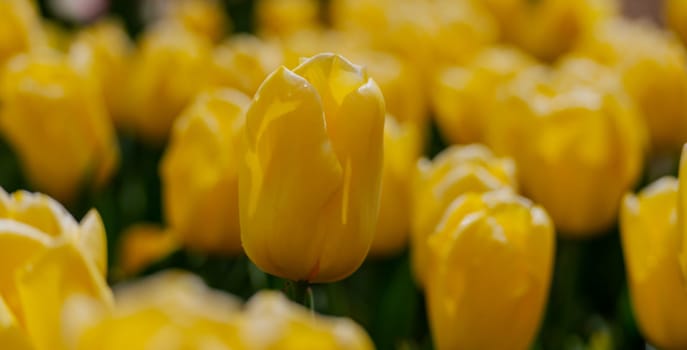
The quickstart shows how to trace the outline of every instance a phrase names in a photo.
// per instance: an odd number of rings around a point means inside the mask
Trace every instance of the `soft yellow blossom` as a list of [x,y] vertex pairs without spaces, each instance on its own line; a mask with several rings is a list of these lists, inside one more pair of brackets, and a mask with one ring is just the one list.
[[367,254],[375,232],[381,187],[384,121],[385,113],[383,97],[378,87],[362,68],[337,55],[321,54],[306,60],[292,71],[283,67],[272,73],[259,88],[246,116],[243,156],[239,165],[239,199],[242,245],[250,259],[266,272],[285,278],[315,282],[328,282],[342,279],[357,269]]

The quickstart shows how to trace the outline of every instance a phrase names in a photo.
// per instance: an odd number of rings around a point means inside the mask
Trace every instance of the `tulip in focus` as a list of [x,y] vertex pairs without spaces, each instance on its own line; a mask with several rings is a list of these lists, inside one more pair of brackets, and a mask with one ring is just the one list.
[[427,302],[431,332],[437,350],[462,349],[529,349],[533,341],[543,314],[552,274],[555,241],[552,223],[544,210],[525,199],[507,191],[498,191],[481,194],[470,193],[456,199],[447,210],[429,241],[431,261],[427,282]]
[[0,188],[0,344],[14,350],[58,350],[69,349],[70,339],[79,332],[84,323],[79,312],[68,307],[75,300],[80,300],[99,310],[107,310],[112,304],[112,296],[104,278],[106,271],[106,239],[102,221],[96,211],[90,211],[79,224],[59,203],[46,196],[20,191],[9,195]]
[[[302,307],[292,303],[278,292],[259,292],[248,301],[244,308],[230,295],[209,289],[200,278],[181,271],[165,271],[141,281],[115,288],[116,309],[112,312],[101,316],[78,337],[78,350],[98,349],[114,350],[224,349],[242,350],[271,349],[296,350],[305,349],[334,350],[372,350],[373,344],[363,329],[350,320],[313,315]],[[85,313],[92,313],[86,306]]]
[[0,67],[14,55],[27,52],[33,48],[41,46],[45,44],[45,40],[36,7],[31,0],[4,0],[0,2]]
[[687,139],[687,64],[687,51],[676,38],[649,24],[618,19],[608,22],[601,26],[580,45],[578,52],[609,66],[614,67],[622,78],[625,88],[638,107],[648,126],[654,151],[677,151]]
[[514,48],[494,46],[478,53],[467,66],[452,66],[439,70],[436,75],[433,86],[433,105],[440,130],[445,139],[452,143],[467,143],[484,142],[487,125],[493,103],[494,91],[511,79],[520,71],[535,64],[535,60],[524,53]]
[[684,331],[684,326],[687,322],[687,292],[684,287],[684,281],[678,257],[680,248],[681,234],[678,228],[678,215],[684,215],[677,212],[678,190],[678,180],[672,177],[664,177],[651,184],[637,195],[627,194],[624,199],[620,217],[623,248],[633,309],[642,332],[651,344],[662,349],[682,349],[687,347],[687,335]]
[[389,116],[385,120],[384,139],[384,160],[380,206],[377,228],[370,251],[371,256],[388,256],[399,252],[406,245],[410,228],[411,193],[411,177],[415,164],[421,153],[421,146],[419,130],[413,123],[399,123]]
[[346,277],[358,268],[367,254],[376,228],[380,195],[383,157],[384,101],[380,90],[365,70],[334,54],[321,54],[305,60],[292,71],[283,67],[272,73],[259,88],[246,116],[243,156],[239,165],[239,202],[242,244],[247,255],[258,267],[271,274],[292,280],[318,283],[335,281]]
[[238,172],[237,168],[241,155],[237,149],[241,140],[246,108],[250,102],[250,98],[236,90],[226,89],[212,89],[198,95],[194,102],[188,106],[175,123],[170,142],[161,162],[160,171],[163,191],[164,214],[170,228],[184,245],[195,250],[235,254],[241,252],[241,245],[239,228],[238,189]]
[[133,58],[127,94],[132,121],[136,132],[150,143],[160,143],[166,139],[176,118],[195,95],[209,84],[212,68],[212,45],[206,38],[196,35],[178,26],[170,25],[161,25],[152,28],[143,34],[138,52]]
[[3,133],[17,154],[26,175],[35,186],[63,202],[71,202],[88,184],[97,187],[104,185],[117,166],[119,154],[113,128],[96,82],[86,71],[81,70],[57,53],[46,52],[15,56],[6,66],[0,84],[0,99],[3,103],[0,112],[0,126]]
[[496,153],[512,156],[518,167],[519,180],[524,194],[544,207],[553,219],[560,233],[575,237],[586,237],[603,232],[615,223],[622,196],[640,177],[646,146],[646,131],[638,112],[611,71],[586,60],[586,78],[580,77],[574,61],[568,61],[554,70],[538,67],[525,70],[502,91],[496,105],[495,113],[489,122],[487,140]]
[[687,2],[683,0],[665,0],[663,9],[665,21],[670,29],[672,30],[681,38],[683,43],[687,44]]
[[427,240],[435,231],[436,227],[447,208],[455,199],[461,195],[472,192],[480,193],[500,189],[509,188],[515,191],[517,187],[516,171],[514,162],[508,158],[497,158],[486,146],[475,144],[466,146],[453,146],[443,151],[431,162],[427,159],[423,159],[418,162],[413,189],[413,199],[411,242],[411,259],[414,276],[419,284],[424,286],[428,276],[429,250]]

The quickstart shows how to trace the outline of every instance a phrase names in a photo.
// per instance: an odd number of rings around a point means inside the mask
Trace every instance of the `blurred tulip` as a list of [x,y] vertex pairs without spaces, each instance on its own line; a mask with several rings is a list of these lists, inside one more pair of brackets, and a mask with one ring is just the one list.
[[98,80],[98,84],[103,95],[110,115],[116,125],[121,127],[125,126],[127,113],[125,101],[126,90],[121,87],[126,86],[128,74],[128,66],[133,47],[133,45],[121,23],[115,20],[104,20],[79,31],[70,48],[70,55],[73,62],[80,67],[84,67]]
[[607,22],[581,43],[578,52],[602,63],[616,68],[622,78],[625,88],[639,108],[649,128],[653,148],[657,151],[677,151],[687,139],[687,64],[687,53],[678,40],[647,23],[618,20]]
[[417,160],[421,153],[421,146],[419,130],[414,124],[408,123],[399,124],[390,116],[385,120],[384,139],[384,160],[380,206],[377,228],[370,250],[370,255],[383,256],[395,254],[405,247],[410,227],[411,193],[411,177],[407,176],[412,173]]
[[199,94],[193,103],[188,106],[175,123],[170,142],[161,162],[160,171],[163,190],[163,200],[165,217],[171,229],[185,246],[197,250],[208,252],[235,254],[241,252],[238,201],[238,165],[241,154],[237,150],[242,136],[241,132],[245,121],[245,111],[250,102],[250,98],[236,90],[226,89],[215,89]]
[[149,7],[143,10],[149,10],[147,14],[155,26],[161,22],[178,26],[196,35],[213,42],[218,42],[231,30],[231,22],[221,1],[217,0],[162,0],[158,1],[149,1]]
[[266,41],[247,34],[238,34],[231,37],[215,49],[214,58],[214,63],[216,70],[213,80],[218,86],[235,88],[252,97],[267,75],[279,67],[284,61],[281,49],[277,44],[271,41]]
[[438,71],[433,82],[433,106],[441,133],[449,143],[467,143],[484,142],[485,130],[494,98],[494,92],[500,86],[504,84],[522,70],[535,64],[534,59],[514,48],[493,46],[478,53],[467,66],[452,66]]
[[80,298],[105,309],[111,306],[112,298],[104,278],[106,267],[106,240],[103,225],[97,212],[92,211],[79,223],[60,205],[49,197],[20,191],[8,196],[0,187],[0,345],[17,344],[12,349],[58,350],[69,348],[67,344],[72,331],[76,331],[80,324],[68,320],[76,320],[75,310],[69,310],[67,306],[72,298]]
[[634,312],[643,334],[653,345],[663,349],[682,349],[687,347],[687,336],[684,332],[684,326],[687,322],[687,292],[684,288],[682,273],[678,258],[681,238],[677,223],[678,180],[671,177],[664,177],[651,184],[637,195],[627,194],[624,199],[621,214],[621,228],[623,248]]
[[665,0],[663,7],[665,21],[670,29],[674,31],[682,40],[683,44],[687,44],[687,2],[683,0]]
[[60,52],[67,52],[74,38],[74,33],[61,24],[50,20],[42,20],[41,23],[42,36],[47,47]]
[[482,194],[470,193],[456,199],[447,210],[433,235],[429,239],[431,255],[431,267],[427,282],[427,303],[432,334],[437,349],[529,349],[535,337],[545,306],[552,274],[555,241],[552,223],[544,210],[507,190]]
[[299,31],[304,30],[317,29],[321,24],[319,18],[320,15],[319,0],[257,0],[255,6],[257,28],[257,32],[266,37],[282,37],[291,35]]
[[260,87],[247,113],[242,161],[239,165],[239,199],[242,245],[247,254],[256,265],[268,273],[298,281],[329,282],[345,278],[358,268],[367,254],[374,235],[377,219],[381,186],[384,118],[385,112],[383,97],[376,84],[363,69],[338,55],[322,54],[306,60],[292,71],[282,67],[271,74]]
[[48,52],[17,56],[6,65],[0,87],[0,99],[3,103],[0,109],[0,126],[11,147],[16,151],[26,175],[35,186],[64,202],[71,202],[87,184],[97,187],[104,185],[118,164],[119,153],[113,128],[95,80],[59,54]]
[[508,158],[496,158],[488,148],[482,145],[475,144],[466,146],[453,146],[443,151],[431,162],[424,158],[418,162],[413,191],[412,231],[411,240],[411,259],[414,275],[418,283],[424,286],[427,279],[428,269],[429,249],[427,245],[427,240],[435,230],[443,214],[453,200],[461,195],[471,192],[485,192],[504,188],[517,189],[516,171],[514,162]]
[[118,256],[120,271],[124,276],[133,276],[139,273],[152,264],[165,258],[178,248],[179,244],[177,235],[168,229],[164,229],[158,226],[150,224],[140,224],[127,228],[121,235]]
[[170,25],[161,25],[153,28],[146,32],[141,40],[139,50],[133,59],[127,94],[132,121],[137,133],[150,143],[159,143],[166,139],[176,118],[186,105],[195,95],[209,84],[212,71],[212,47],[209,41],[178,26]]
[[278,292],[260,292],[250,299],[243,310],[232,296],[210,289],[197,277],[181,271],[167,271],[115,289],[116,305],[114,312],[105,315],[82,333],[77,349],[86,349],[174,350],[178,349],[289,350],[311,349],[326,350],[364,350],[373,349],[373,345],[363,329],[350,320],[317,316],[291,302]]
[[492,12],[499,22],[503,36],[510,42],[516,44],[540,59],[551,61],[572,49],[577,42],[595,28],[597,24],[603,20],[618,15],[618,7],[617,0],[580,0],[576,1],[562,0],[536,0],[532,1],[516,0],[485,0],[485,4]]
[[590,61],[586,62],[588,72],[585,79],[578,77],[574,61],[569,61],[555,71],[535,67],[525,70],[502,91],[488,129],[487,140],[496,153],[512,156],[517,164],[520,183],[524,194],[544,207],[552,217],[560,233],[576,237],[589,236],[602,233],[614,223],[623,194],[633,186],[640,176],[646,145],[646,132],[640,116],[611,71]]
[[0,2],[0,70],[5,62],[17,54],[26,52],[35,47],[40,46],[45,44],[45,39],[42,32],[41,23],[34,4],[29,0],[4,0]]

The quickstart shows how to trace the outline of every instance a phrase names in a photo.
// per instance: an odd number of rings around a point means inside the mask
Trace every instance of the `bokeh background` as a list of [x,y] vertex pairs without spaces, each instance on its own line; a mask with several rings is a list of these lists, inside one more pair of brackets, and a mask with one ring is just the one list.
[[[557,238],[555,272],[546,314],[534,348],[539,349],[642,349],[647,347],[636,327],[629,300],[619,236],[616,228],[607,234],[589,240],[572,240]],[[315,286],[316,310],[321,313],[351,317],[367,329],[379,349],[431,349],[431,340],[426,319],[424,298],[413,282],[409,266],[408,251],[394,257],[367,261],[355,274],[341,282]],[[118,135],[121,156],[121,166],[108,186],[96,192],[85,192],[67,208],[79,219],[92,207],[98,208],[107,228],[111,284],[138,277],[125,275],[119,268],[118,254],[121,233],[135,223],[162,223],[160,181],[158,169],[164,145],[154,146],[141,142],[131,135],[122,133]],[[200,275],[210,286],[246,298],[263,288],[282,289],[285,283],[260,271],[244,256],[232,258],[202,254],[179,249],[139,274],[145,275],[171,267],[186,269]],[[67,31],[104,15],[119,17],[123,20],[130,35],[135,38],[143,28],[145,21],[142,9],[156,4],[137,0],[114,0],[110,2],[85,0],[40,0],[39,4],[42,15]],[[33,188],[24,175],[12,150],[0,136],[0,185],[8,191]],[[223,4],[231,19],[234,32],[254,32],[254,0],[225,0]],[[662,3],[657,0],[626,0],[623,9],[628,17],[644,17],[660,24],[659,9]],[[676,174],[677,158],[671,155],[649,163],[638,189],[664,174]],[[433,156],[446,146],[434,125],[429,131],[430,135],[425,155]]]

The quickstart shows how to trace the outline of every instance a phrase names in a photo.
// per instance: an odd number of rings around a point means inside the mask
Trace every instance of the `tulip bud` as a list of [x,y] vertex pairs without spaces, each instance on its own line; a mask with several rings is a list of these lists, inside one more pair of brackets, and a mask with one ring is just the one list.
[[0,2],[0,68],[8,60],[17,54],[26,52],[34,47],[44,45],[45,43],[39,17],[36,9],[30,0],[4,0]]
[[337,55],[321,54],[306,60],[292,71],[282,67],[271,74],[260,87],[247,113],[242,157],[239,167],[239,202],[242,244],[249,258],[260,268],[279,277],[312,282],[328,282],[343,279],[357,269],[367,254],[376,229],[382,171],[383,131],[385,111],[383,98],[377,86],[362,68]]
[[485,192],[505,188],[517,189],[515,165],[510,158],[496,158],[489,149],[482,145],[475,144],[466,146],[453,146],[443,151],[431,162],[427,159],[423,159],[418,162],[413,192],[414,196],[412,216],[411,257],[413,272],[418,283],[424,286],[427,276],[429,253],[427,245],[427,240],[435,229],[445,211],[453,200],[461,195],[471,192]]
[[209,41],[178,26],[170,25],[160,25],[145,33],[141,40],[139,50],[133,59],[129,84],[128,98],[130,103],[129,110],[135,130],[146,140],[153,143],[158,143],[165,140],[177,116],[196,94],[209,84],[212,64],[212,48]]
[[413,124],[409,123],[399,124],[391,117],[387,117],[385,122],[384,137],[384,159],[380,207],[376,233],[370,251],[371,255],[383,256],[397,253],[405,247],[410,227],[411,193],[411,179],[407,174],[412,174],[416,162],[421,153],[419,129]]
[[482,194],[470,193],[456,199],[446,211],[434,234],[429,239],[431,266],[427,281],[427,303],[431,329],[436,349],[529,349],[537,331],[547,298],[551,278],[555,243],[553,226],[545,210],[506,190]]
[[121,88],[126,84],[128,62],[133,46],[125,30],[120,22],[112,20],[105,20],[80,31],[70,47],[70,56],[75,65],[87,69],[92,76],[96,77],[111,117],[117,126],[124,126],[127,112],[125,106],[125,89]]
[[644,125],[635,108],[609,70],[588,61],[588,77],[594,77],[594,81],[578,78],[575,68],[567,68],[566,64],[554,71],[538,67],[527,69],[504,88],[496,104],[487,137],[488,143],[497,153],[512,156],[518,167],[519,180],[525,195],[543,206],[552,217],[561,233],[578,237],[602,233],[614,223],[623,194],[635,184],[641,172],[646,141]]
[[259,86],[269,73],[279,67],[283,62],[283,56],[280,48],[275,42],[265,41],[253,36],[245,34],[236,34],[215,49],[214,58],[214,63],[216,70],[214,81],[217,85],[235,88],[250,96],[254,95]]
[[628,193],[624,198],[621,214],[621,229],[623,248],[633,309],[643,335],[655,346],[665,349],[681,349],[687,347],[687,336],[684,332],[684,326],[687,322],[687,292],[684,288],[682,273],[678,258],[681,238],[677,223],[678,180],[671,177],[665,177],[658,180],[643,190],[636,196]]
[[514,48],[502,47],[493,47],[479,52],[466,67],[452,66],[438,71],[434,82],[433,105],[440,130],[445,139],[452,143],[467,143],[484,142],[485,129],[488,124],[487,120],[490,116],[490,108],[493,104],[494,92],[497,88],[511,79],[520,71],[535,64],[534,59]]
[[104,278],[106,267],[106,239],[102,223],[97,212],[92,211],[78,224],[58,202],[45,196],[21,191],[8,196],[0,187],[0,345],[19,344],[15,349],[58,350],[67,349],[65,333],[70,324],[66,320],[75,316],[73,312],[65,307],[73,296],[86,299],[104,309],[111,306],[111,295]]
[[98,88],[88,73],[77,69],[63,57],[51,52],[44,54],[20,55],[11,60],[6,66],[0,85],[0,99],[2,103],[0,110],[0,126],[9,143],[18,155],[25,174],[34,185],[64,202],[71,202],[85,185],[103,186],[117,166],[119,154],[113,128]]
[[683,43],[687,43],[687,2],[680,0],[665,0],[663,9],[664,19],[670,29],[676,33],[681,38]]
[[241,156],[237,149],[244,123],[244,113],[251,99],[238,91],[227,89],[215,89],[200,94],[176,121],[169,145],[162,159],[160,169],[163,192],[164,213],[170,227],[184,245],[193,249],[202,251],[235,254],[241,251],[239,227],[238,192],[238,176],[237,165]]
[[585,55],[601,63],[615,68],[622,79],[625,89],[638,107],[649,129],[652,145],[655,151],[678,150],[687,139],[687,64],[687,53],[679,41],[661,30],[644,23],[618,20],[608,22],[601,26],[581,44],[578,50],[580,54]]

